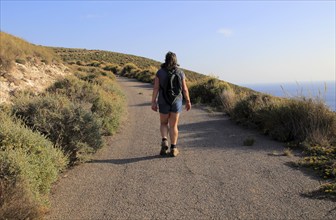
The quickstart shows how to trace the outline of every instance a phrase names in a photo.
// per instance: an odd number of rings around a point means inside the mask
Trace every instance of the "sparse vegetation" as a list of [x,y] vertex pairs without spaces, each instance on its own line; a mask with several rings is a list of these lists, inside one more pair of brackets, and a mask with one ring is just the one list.
[[52,183],[57,179],[58,173],[66,167],[67,163],[67,158],[60,149],[56,147],[48,140],[38,132],[34,132],[27,128],[22,121],[6,113],[0,112],[0,188],[1,192],[0,197],[0,209],[1,217],[5,219],[33,219],[38,217],[44,207],[48,207],[48,196]]
[[21,64],[25,64],[27,60],[36,62],[40,62],[40,60],[44,60],[46,62],[50,63],[54,61],[58,61],[59,59],[50,48],[48,48],[41,46],[34,45],[29,43],[24,40],[4,32],[0,32],[0,45],[1,43],[0,52],[0,69],[7,71],[11,69],[15,62]]
[[[114,72],[120,70],[119,66],[108,63],[97,61],[73,61],[71,70],[74,74],[56,82],[45,91],[39,94],[31,91],[16,91],[12,93],[12,104],[1,104],[0,109],[0,206],[1,219],[39,219],[48,206],[48,197],[51,185],[57,178],[59,173],[67,166],[86,159],[94,152],[103,145],[103,135],[109,135],[115,133],[120,123],[124,109],[124,97],[116,83]],[[0,68],[10,77],[11,66],[16,63],[25,64],[43,63],[47,65],[59,60],[50,48],[32,45],[23,40],[1,32]]]
[[320,176],[326,180],[330,180],[327,184],[323,184],[320,190],[324,192],[332,194],[334,196],[336,196],[336,150],[335,145],[326,145],[328,146],[314,145],[308,142],[300,144],[305,150],[305,156],[297,163],[302,166],[310,167],[316,171]]
[[290,148],[286,148],[285,150],[284,148],[284,155],[289,157],[293,157],[294,156],[293,152]]

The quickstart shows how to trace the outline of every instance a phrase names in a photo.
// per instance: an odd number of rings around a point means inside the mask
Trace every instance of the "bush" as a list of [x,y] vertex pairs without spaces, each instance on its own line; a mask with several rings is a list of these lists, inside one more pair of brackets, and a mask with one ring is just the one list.
[[[47,91],[57,94],[63,94],[70,98],[70,99],[80,103],[83,107],[89,111],[91,111],[96,120],[102,122],[102,134],[106,135],[110,135],[116,132],[117,128],[119,127],[120,119],[123,113],[124,107],[124,99],[121,91],[115,83],[110,77],[104,76],[88,75],[82,75],[82,79],[83,78],[90,81],[87,82],[79,79],[75,77],[69,77],[61,81],[57,82],[51,87]],[[96,84],[89,83],[91,81]]]
[[67,97],[60,95],[49,94],[42,96],[30,97],[24,96],[17,98],[14,102],[13,110],[17,116],[23,118],[28,126],[40,132],[50,139],[54,144],[58,145],[63,149],[65,153],[69,154],[72,162],[79,160],[85,159],[87,155],[94,152],[103,145],[102,137],[100,131],[102,126],[92,114],[92,113],[84,109],[75,102],[71,102]]
[[226,89],[228,90],[223,90],[221,94],[220,95],[220,99],[222,104],[223,110],[227,115],[232,116],[234,111],[234,108],[237,102],[238,102],[238,98],[234,91],[231,89]]
[[73,76],[69,76],[61,80],[56,82],[51,86],[47,89],[47,92],[52,93],[56,95],[58,94],[62,94],[66,96],[73,101],[81,103],[88,104],[88,109],[92,108],[90,103],[92,103],[96,99],[98,92],[98,88],[96,87],[92,84],[86,81],[78,79],[77,77]]
[[53,147],[53,144],[40,134],[29,129],[19,120],[4,113],[0,113],[0,189],[2,193],[0,196],[0,210],[5,219],[18,219],[35,218],[40,215],[40,210],[48,205],[48,196],[52,183],[57,180],[58,173],[66,167],[67,163],[67,158],[60,149]]
[[138,80],[143,82],[150,83],[154,83],[154,79],[158,70],[156,67],[152,66],[148,67],[150,68],[146,68],[146,69],[139,72],[135,76]]
[[80,61],[76,61],[76,65],[81,66],[85,66],[86,64],[84,62]]
[[92,62],[87,64],[87,66],[98,67],[102,66],[101,65],[101,63],[97,61],[92,61]]
[[103,68],[105,71],[110,71],[114,74],[119,74],[122,68],[118,65],[114,64],[110,64],[106,66]]
[[139,71],[140,73],[140,70],[135,64],[131,63],[127,63],[123,68],[121,71],[120,75],[123,76],[131,78],[135,78],[136,75]]
[[190,98],[193,104],[194,103],[210,104],[212,107],[217,107],[221,106],[221,101],[220,94],[225,90],[227,90],[231,88],[228,84],[213,77],[207,77],[203,79],[190,84],[189,89]]
[[100,71],[102,72],[94,73],[88,73],[90,74],[84,73],[77,73],[76,75],[79,79],[95,84],[102,85],[107,81],[112,81],[112,83],[115,79],[115,76],[111,73]]
[[[0,207],[1,219],[37,219],[42,215],[39,203],[33,198],[32,193],[19,175],[20,171],[18,165],[13,158],[18,158],[17,161],[22,159],[16,156],[8,155],[7,152],[0,151]],[[13,150],[11,153],[15,153]]]
[[322,101],[310,99],[291,99],[283,102],[269,114],[269,121],[268,126],[271,132],[271,136],[279,140],[286,141],[296,141],[300,142],[307,141],[312,144],[327,145],[330,143],[335,143],[336,139],[336,114],[329,109]]
[[102,89],[99,93],[99,94],[95,100],[94,101],[91,110],[96,117],[102,122],[103,132],[104,135],[110,135],[115,133],[119,126],[120,120],[120,118],[123,112],[123,106],[122,101],[119,96],[107,92],[103,90]]
[[[245,125],[252,127],[256,127],[260,129],[265,133],[268,133],[265,129],[265,123],[267,122],[269,113],[275,104],[275,99],[268,95],[256,93],[245,98],[237,102],[233,110],[232,116],[234,120]],[[266,121],[265,119],[266,116]]]

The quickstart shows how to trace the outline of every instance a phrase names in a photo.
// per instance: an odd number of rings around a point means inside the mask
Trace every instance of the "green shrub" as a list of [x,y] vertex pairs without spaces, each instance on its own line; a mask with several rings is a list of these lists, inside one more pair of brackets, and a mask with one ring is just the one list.
[[26,64],[26,61],[23,59],[15,59],[15,62],[20,64],[24,64],[22,65]]
[[[74,76],[69,76],[61,80],[56,82],[51,86],[47,89],[47,92],[52,93],[56,95],[58,94],[62,94],[66,96],[70,99],[76,102],[83,103],[92,103],[96,98],[98,94],[98,87],[96,87],[91,83],[87,81],[81,80]],[[88,110],[92,106],[89,104],[89,106]]]
[[60,95],[49,94],[42,96],[30,97],[24,96],[17,98],[14,102],[13,110],[17,116],[23,118],[28,126],[40,132],[50,139],[54,144],[58,145],[63,149],[65,153],[69,154],[71,161],[81,160],[86,158],[87,154],[93,153],[102,146],[103,142],[100,132],[102,126],[92,114],[92,113],[84,109],[75,102],[71,102],[67,97]]
[[101,76],[106,76],[113,80],[115,80],[115,75],[109,71],[104,70],[100,68],[94,67],[88,67],[84,66],[86,67],[78,67],[75,71],[75,76],[86,81],[89,81],[94,78]]
[[319,173],[322,178],[326,179],[330,179],[329,183],[322,185],[320,189],[323,192],[336,196],[336,147],[333,145],[324,146],[308,144],[310,143],[306,142],[303,145],[305,152],[305,156],[299,161],[299,165],[312,168]]
[[[243,99],[236,103],[235,107],[234,107],[232,116],[234,120],[245,125],[253,127],[256,127],[262,130],[266,133],[265,128],[265,123],[268,119],[267,117],[269,113],[273,107],[274,103],[274,99],[271,96],[259,93],[258,93],[245,97],[247,98]],[[266,116],[266,121],[265,119]]]
[[135,64],[131,63],[127,63],[123,68],[121,71],[120,75],[123,76],[131,78],[135,78],[136,73],[140,72],[140,70]]
[[216,78],[212,77],[207,77],[203,79],[190,84],[189,89],[190,98],[192,102],[193,103],[197,103],[199,102],[204,104],[208,104],[214,107],[218,107],[221,106],[221,102],[220,93],[221,95],[224,90],[226,90],[230,89],[230,86],[226,83]]
[[269,134],[274,138],[281,141],[299,141],[297,142],[308,141],[314,144],[327,144],[335,142],[336,134],[336,114],[328,109],[323,102],[311,99],[282,99],[263,94],[256,93],[245,98],[237,102],[233,110],[232,116],[234,120],[245,125],[256,127],[264,132],[264,133]]
[[99,95],[94,101],[91,110],[95,116],[101,120],[103,129],[103,134],[108,135],[114,134],[118,128],[119,126],[121,116],[123,112],[123,105],[122,101],[119,96],[116,95],[112,93],[109,93],[103,90],[99,91]]
[[101,66],[101,62],[97,61],[92,61],[92,62],[87,64],[87,66],[98,67],[99,67]]
[[270,131],[271,136],[282,141],[296,141],[300,142],[307,141],[312,144],[327,145],[336,141],[336,114],[328,109],[323,102],[315,100],[309,99],[308,100],[292,99],[293,100],[283,101],[282,104],[273,109],[269,114],[267,126]]
[[112,81],[112,83],[115,79],[115,76],[111,73],[106,72],[104,71],[105,72],[93,73],[83,74],[77,73],[76,75],[79,79],[95,84],[102,85],[107,81]]
[[[8,155],[8,152],[0,151],[0,207],[1,219],[36,219],[40,218],[41,214],[41,206],[34,198],[28,186],[20,176],[20,170],[16,160],[22,160],[19,156],[13,155]],[[11,151],[12,154],[16,151]]]
[[106,66],[103,68],[105,71],[110,71],[114,74],[119,74],[122,68],[118,65],[114,64],[110,64]]
[[86,64],[84,62],[80,61],[76,61],[76,65],[81,66],[85,66]]
[[40,134],[29,129],[19,120],[4,113],[0,113],[0,187],[2,194],[0,194],[0,210],[4,217],[10,219],[14,218],[16,219],[37,218],[40,214],[40,210],[48,205],[48,196],[52,183],[57,180],[58,173],[66,167],[67,163],[67,158],[60,149],[54,147],[53,144]]
[[148,67],[150,68],[146,68],[146,69],[139,72],[135,75],[135,79],[136,78],[140,81],[148,83],[154,83],[154,79],[158,70],[156,67],[152,66]]
[[56,83],[48,89],[48,91],[57,94],[63,94],[70,98],[70,99],[80,103],[87,110],[91,111],[96,120],[102,122],[102,133],[105,135],[110,135],[116,132],[118,127],[123,113],[124,107],[124,97],[121,91],[114,81],[110,77],[93,75],[92,76],[87,74],[80,76],[89,81],[84,81],[79,79],[75,77],[69,77]]

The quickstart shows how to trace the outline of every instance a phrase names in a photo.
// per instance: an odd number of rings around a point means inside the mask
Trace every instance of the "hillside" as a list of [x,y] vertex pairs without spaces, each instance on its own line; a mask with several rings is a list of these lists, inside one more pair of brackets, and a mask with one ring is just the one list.
[[58,178],[61,172],[74,165],[88,160],[92,154],[105,145],[105,139],[117,132],[122,120],[126,114],[124,96],[117,83],[113,73],[93,67],[88,71],[84,68],[75,72],[54,53],[50,48],[31,44],[24,40],[8,34],[1,32],[0,63],[0,183],[0,219],[41,219],[43,215],[49,208],[49,196],[52,185]]
[[[100,63],[105,64],[114,64],[118,65],[122,67],[128,63],[132,63],[141,69],[145,69],[151,66],[158,68],[161,63],[157,61],[144,57],[114,52],[98,50],[75,49],[65,48],[51,48],[67,63],[71,63],[79,61],[86,63],[94,61],[102,62]],[[204,75],[189,70],[183,69],[190,80],[196,80],[205,77]]]
[[[112,65],[122,68],[129,64],[135,65],[131,67],[140,70],[144,70],[149,69],[153,71],[159,69],[161,63],[157,61],[147,58],[139,56],[99,50],[76,49],[64,48],[58,48],[54,47],[50,49],[52,49],[62,58],[64,62],[71,65],[76,64],[82,66],[96,66],[103,68],[107,66]],[[250,89],[240,86],[212,77],[206,76],[206,75],[182,68],[186,75],[186,77],[189,83],[198,83],[208,79],[215,80],[215,83],[226,84],[238,94],[244,94],[258,93]],[[150,79],[144,80],[137,78],[141,81],[150,82],[154,78],[153,73]],[[117,71],[115,71],[115,74],[118,74]]]
[[69,70],[59,57],[53,51],[48,48],[31,44],[24,40],[1,31],[0,36],[0,103],[7,102],[12,94],[19,90],[29,90],[33,92],[41,92],[48,86],[58,78],[69,74]]
[[[157,61],[143,57],[107,51],[97,50],[76,49],[55,47],[45,47],[32,44],[22,39],[6,33],[1,32],[0,65],[0,103],[7,102],[12,94],[20,90],[29,90],[33,92],[40,92],[53,82],[58,78],[73,73],[84,71],[88,71],[92,73],[102,71],[111,71],[115,74],[133,77],[145,82],[152,82],[153,78],[161,63]],[[256,93],[250,89],[239,86],[189,70],[183,69],[187,77],[189,85],[200,84],[203,86],[200,90],[210,90],[217,93],[224,88],[230,87],[237,95]],[[192,101],[196,102],[208,102],[213,100],[214,96],[208,96]],[[216,105],[220,102],[217,100],[212,104]]]

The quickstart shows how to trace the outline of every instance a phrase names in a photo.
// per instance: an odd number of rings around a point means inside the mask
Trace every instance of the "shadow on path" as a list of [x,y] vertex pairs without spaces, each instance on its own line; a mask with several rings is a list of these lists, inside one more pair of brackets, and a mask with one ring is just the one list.
[[153,160],[155,159],[159,159],[166,158],[159,155],[153,155],[149,156],[139,157],[134,158],[116,159],[98,160],[94,160],[87,162],[90,163],[109,163],[119,165],[121,165],[135,163],[143,161]]
[[151,102],[146,102],[142,103],[133,105],[128,105],[132,107],[137,107],[137,106],[141,107],[146,106],[150,107],[151,106]]
[[145,84],[134,85],[129,87],[141,88],[143,89],[152,90],[153,89],[153,85],[148,83],[143,83]]

